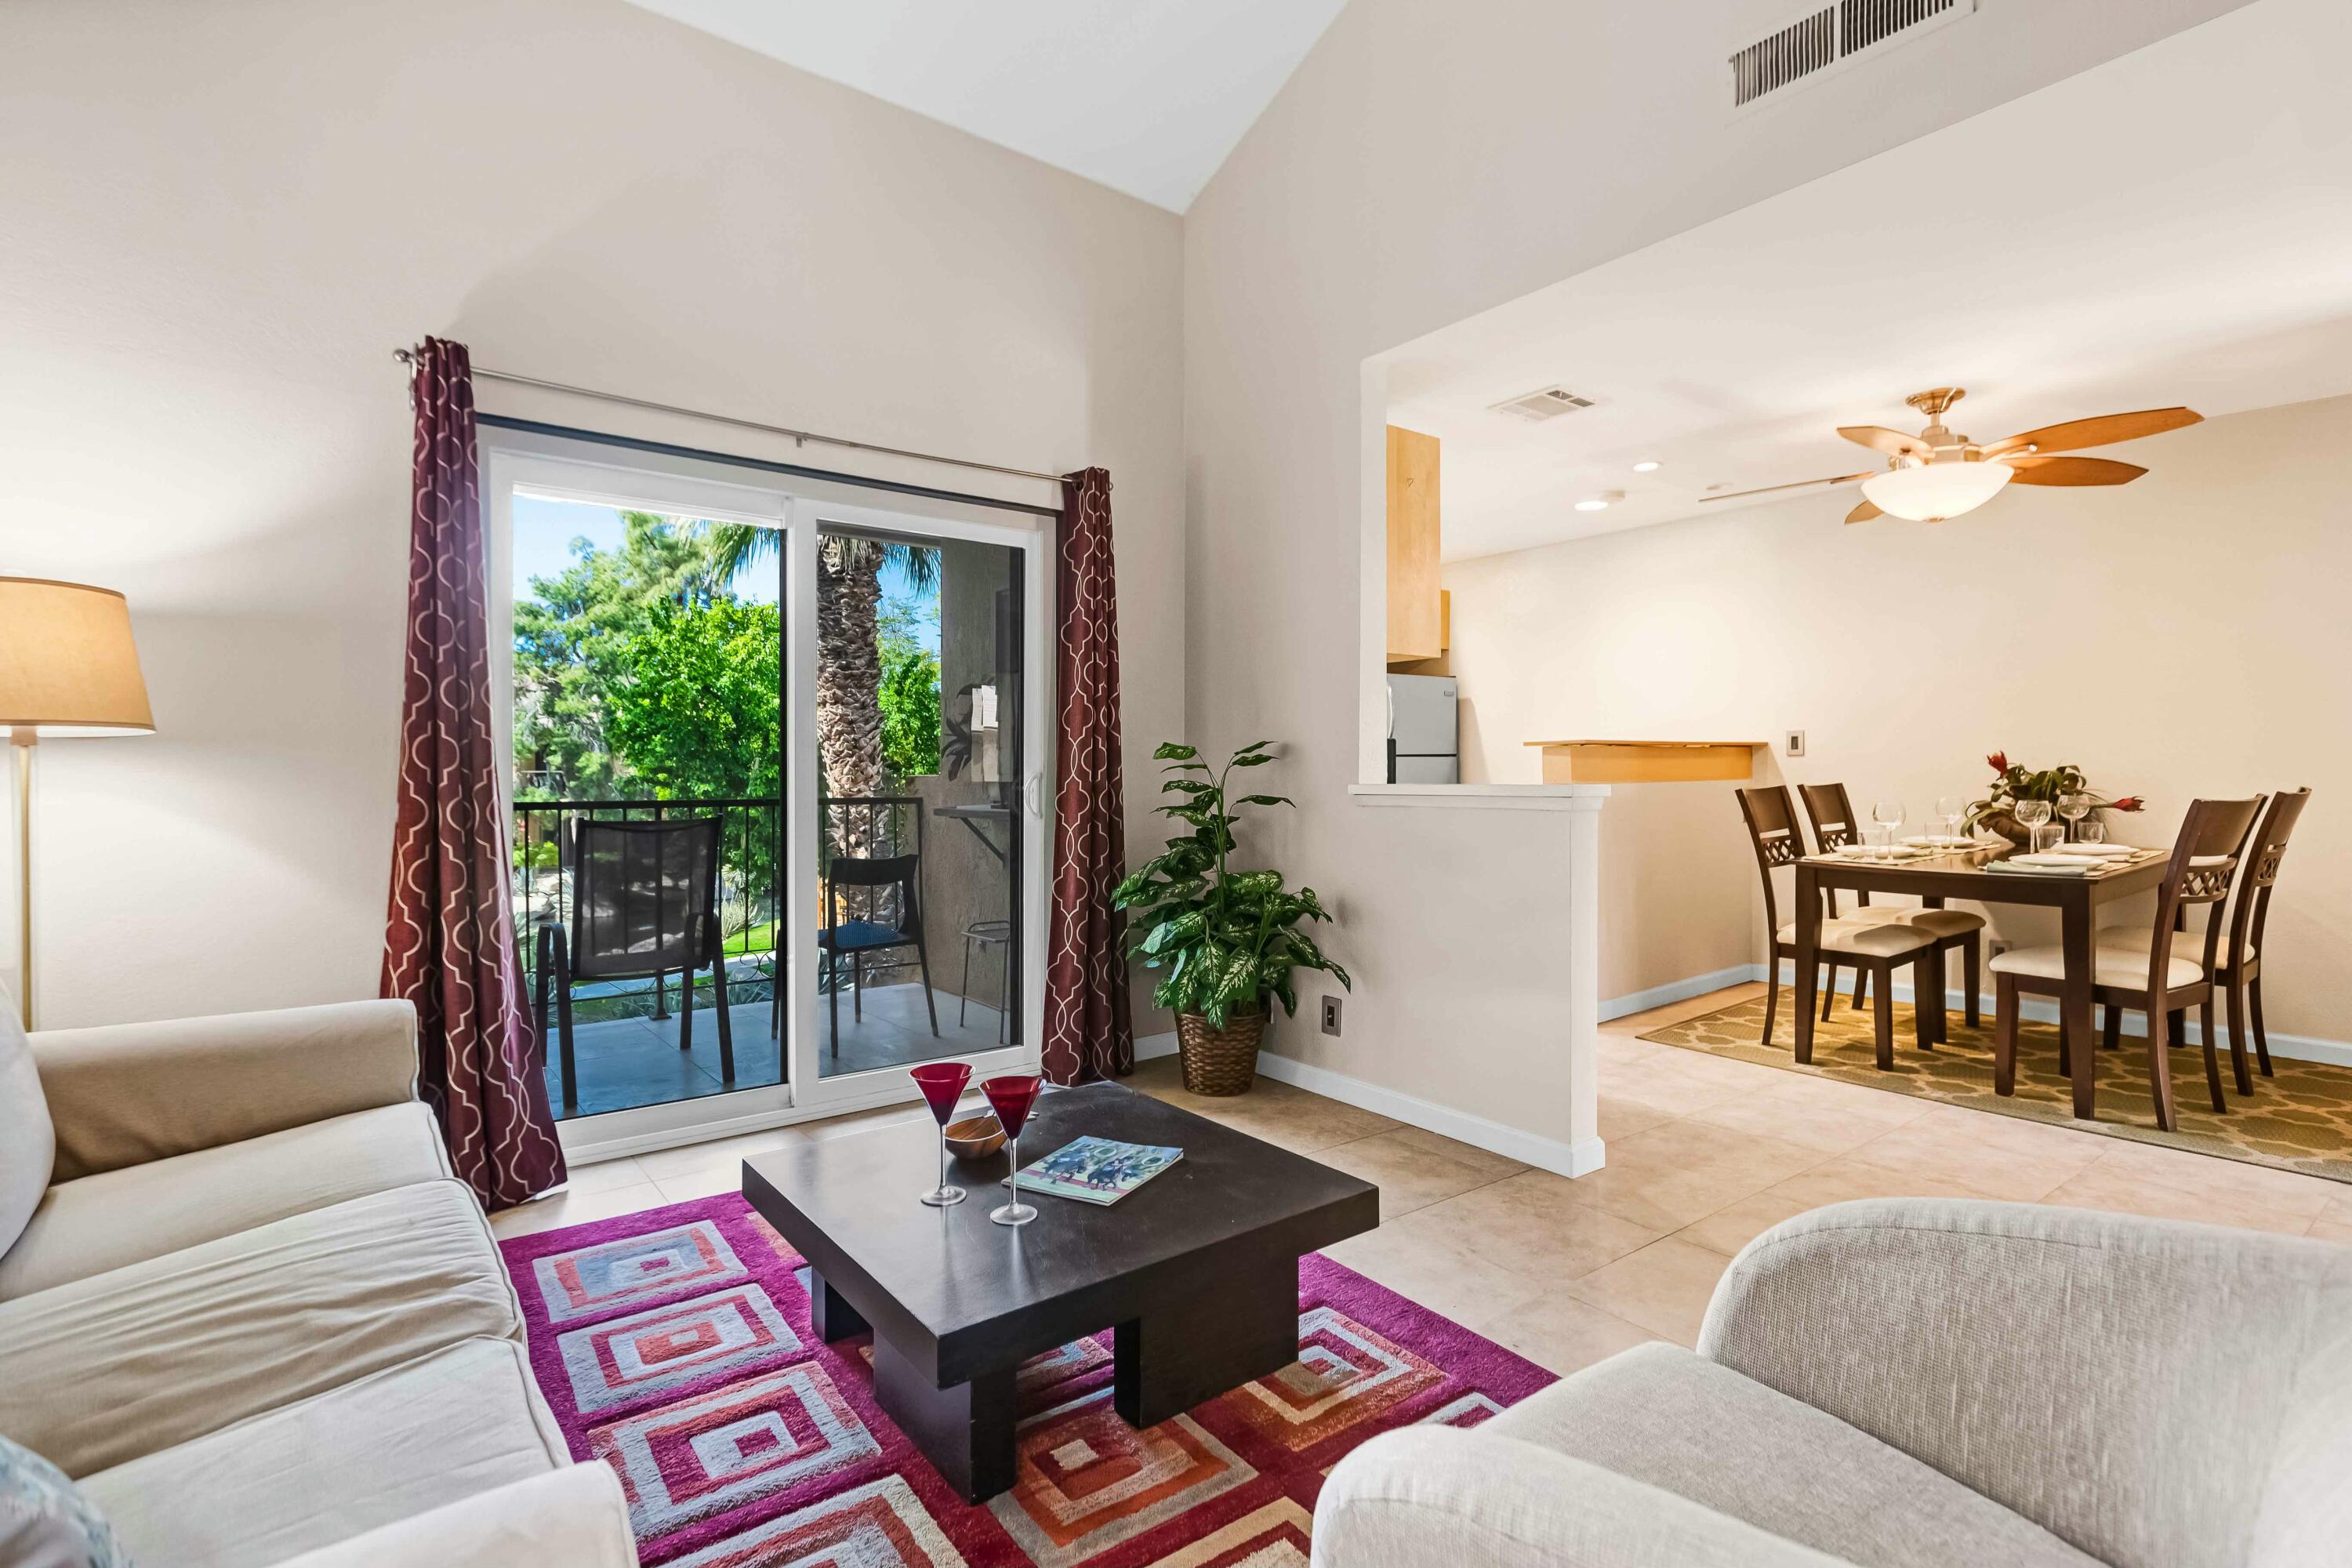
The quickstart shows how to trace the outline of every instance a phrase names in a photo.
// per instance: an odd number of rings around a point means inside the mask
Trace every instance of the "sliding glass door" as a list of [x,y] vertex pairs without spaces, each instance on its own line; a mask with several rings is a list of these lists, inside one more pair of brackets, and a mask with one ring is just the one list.
[[1033,920],[1043,888],[1034,812],[1042,742],[1031,683],[1042,559],[1034,534],[861,509],[803,504],[794,531],[810,555],[811,744],[795,761],[803,791],[814,799],[814,921],[793,952],[807,978],[808,1026],[795,1033],[797,1099],[804,1104],[867,1099],[913,1063],[954,1056],[985,1071],[1034,1058]]
[[638,1149],[912,1095],[908,1064],[955,1056],[985,1071],[1034,1060],[1044,890],[1040,795],[1043,536],[1021,530],[821,502],[778,489],[539,454],[493,452],[486,467],[494,538],[493,623],[511,635],[501,722],[512,746],[509,827],[515,913],[551,1104],[575,1152]]

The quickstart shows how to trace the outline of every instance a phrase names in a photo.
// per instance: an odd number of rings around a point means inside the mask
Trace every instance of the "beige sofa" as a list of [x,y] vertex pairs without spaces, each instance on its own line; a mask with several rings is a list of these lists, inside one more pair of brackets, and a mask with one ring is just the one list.
[[1659,1568],[2115,1564],[2128,1568],[2285,1568],[2352,1562],[2352,1248],[2234,1230],[2026,1205],[1907,1198],[1832,1205],[1780,1225],[1744,1248],[1715,1291],[1696,1352],[1648,1345],[1586,1369],[1471,1431],[1413,1427],[1371,1440],[1335,1468],[1318,1499],[1312,1554],[1317,1568]]
[[478,1203],[450,1171],[432,1113],[417,1100],[415,1019],[405,1003],[371,1002],[180,1022],[34,1034],[31,1047],[57,1141],[51,1184],[0,1267],[0,1432],[59,1466],[101,1508],[139,1567],[456,1568],[544,1563],[624,1568],[636,1561],[618,1483],[602,1464],[575,1466],[531,1379],[520,1312]]

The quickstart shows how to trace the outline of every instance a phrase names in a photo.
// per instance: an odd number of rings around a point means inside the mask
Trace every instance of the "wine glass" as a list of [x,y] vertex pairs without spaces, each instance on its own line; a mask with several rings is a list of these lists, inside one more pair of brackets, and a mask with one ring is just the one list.
[[920,1200],[925,1205],[941,1208],[963,1202],[967,1195],[965,1190],[949,1184],[946,1129],[954,1117],[957,1103],[970,1079],[971,1068],[964,1062],[940,1062],[919,1065],[908,1069],[940,1127],[940,1184],[936,1189],[922,1194]]
[[2028,830],[2030,843],[2037,836],[2032,832],[2051,819],[2051,803],[2043,800],[2021,799],[2012,802],[2011,814],[2019,825]]
[[2071,792],[2061,795],[2057,803],[2057,813],[2069,826],[2071,837],[2079,830],[2079,826],[2091,812],[2094,805],[2092,798],[2087,793]]
[[1006,1131],[1011,1162],[1011,1201],[992,1211],[988,1218],[999,1225],[1016,1226],[1027,1224],[1037,1216],[1037,1209],[1020,1201],[1018,1189],[1019,1162],[1018,1137],[1042,1088],[1042,1076],[1032,1074],[992,1077],[982,1081],[981,1088]]
[[1874,821],[1880,826],[1888,853],[1892,854],[1896,847],[1896,833],[1906,820],[1906,812],[1902,802],[1895,800],[1879,800],[1873,805],[1872,813]]
[[1934,805],[1934,816],[1942,826],[1944,837],[1948,839],[1958,839],[1960,825],[1966,816],[1965,808],[1958,797],[1937,797]]

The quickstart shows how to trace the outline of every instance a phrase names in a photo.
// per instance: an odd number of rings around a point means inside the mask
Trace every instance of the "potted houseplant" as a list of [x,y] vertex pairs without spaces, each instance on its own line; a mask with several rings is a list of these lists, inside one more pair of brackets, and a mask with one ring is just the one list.
[[2017,802],[2030,800],[2050,803],[2054,819],[2061,798],[2069,795],[2088,795],[2094,810],[2136,813],[2144,809],[2145,801],[2137,795],[2109,799],[2088,788],[2084,773],[2076,764],[2063,763],[2049,770],[2032,771],[2009,762],[2004,752],[1997,751],[1985,759],[1994,774],[1986,797],[1970,803],[1966,820],[1969,828],[1985,827],[2021,847],[2030,847],[2031,832],[2016,819],[2013,809]]
[[1161,792],[1181,797],[1159,810],[1190,827],[1148,863],[1133,870],[1113,893],[1113,905],[1134,912],[1129,952],[1153,970],[1163,971],[1153,999],[1176,1014],[1183,1087],[1205,1096],[1238,1094],[1250,1089],[1271,997],[1295,1016],[1297,999],[1290,974],[1298,966],[1328,973],[1351,990],[1350,977],[1298,925],[1330,919],[1311,889],[1288,889],[1277,869],[1234,870],[1239,807],[1292,805],[1285,796],[1252,793],[1229,801],[1226,784],[1233,771],[1258,768],[1275,760],[1261,741],[1236,751],[1221,770],[1212,770],[1191,745],[1165,742],[1153,752],[1168,774]]

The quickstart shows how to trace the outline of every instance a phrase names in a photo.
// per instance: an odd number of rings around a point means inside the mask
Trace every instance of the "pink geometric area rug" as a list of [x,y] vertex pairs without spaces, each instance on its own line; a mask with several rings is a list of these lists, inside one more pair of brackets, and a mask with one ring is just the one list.
[[1554,1380],[1549,1373],[1318,1255],[1301,1260],[1300,1362],[1143,1432],[1129,1428],[1112,1410],[1109,1332],[1035,1357],[1021,1370],[1017,1484],[984,1506],[965,1505],[874,1403],[866,1336],[823,1346],[813,1332],[803,1260],[736,1194],[508,1240],[501,1245],[529,1324],[535,1376],[578,1458],[601,1458],[621,1477],[645,1563],[684,1568],[1304,1568],[1316,1496],[1331,1466],[1371,1435],[1415,1423],[1473,1426]]

